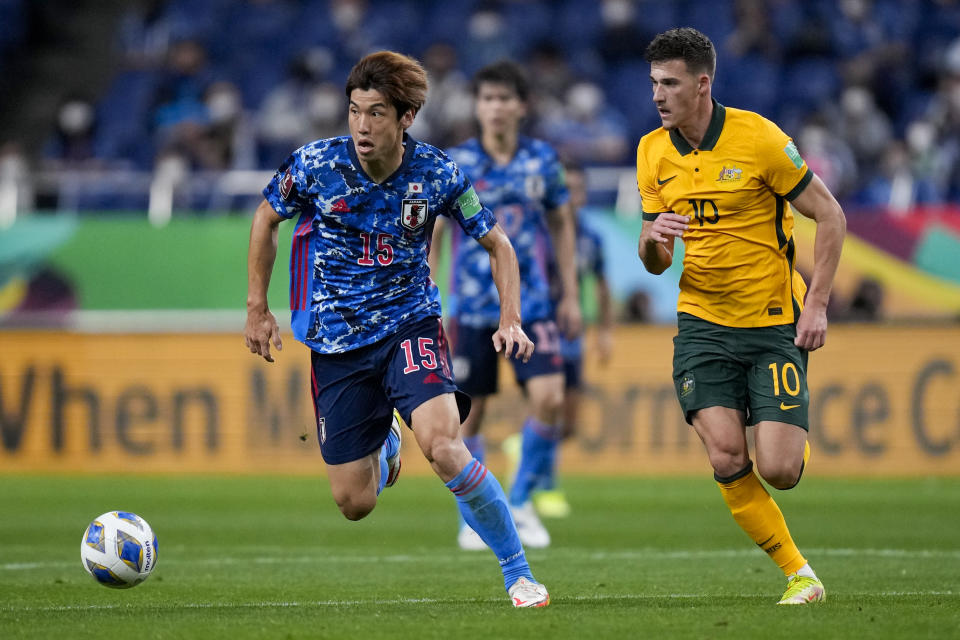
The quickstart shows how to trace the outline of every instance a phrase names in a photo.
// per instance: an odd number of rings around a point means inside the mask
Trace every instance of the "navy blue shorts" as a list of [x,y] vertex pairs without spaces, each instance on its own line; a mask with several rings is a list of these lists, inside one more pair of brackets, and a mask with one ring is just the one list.
[[[453,366],[459,388],[472,396],[487,396],[496,393],[498,385],[499,360],[505,356],[496,352],[493,346],[492,337],[498,327],[471,327],[458,324],[455,320],[451,325],[451,334],[454,351]],[[517,382],[523,386],[532,377],[563,372],[563,361],[559,349],[559,332],[553,320],[541,320],[524,324],[522,328],[535,344],[534,354],[527,363],[511,358]]]
[[573,340],[567,339],[561,336],[561,352],[563,359],[563,363],[564,383],[565,389],[581,389],[583,386],[583,337],[579,336]]
[[317,422],[318,439],[325,463],[340,464],[363,458],[378,449],[388,435],[393,408],[396,408],[407,424],[411,424],[411,412],[425,402],[444,393],[455,393],[462,423],[469,412],[470,398],[457,389],[451,370],[448,343],[439,318],[431,317],[411,323],[395,334],[370,345],[338,354],[322,354],[311,351],[311,383]]

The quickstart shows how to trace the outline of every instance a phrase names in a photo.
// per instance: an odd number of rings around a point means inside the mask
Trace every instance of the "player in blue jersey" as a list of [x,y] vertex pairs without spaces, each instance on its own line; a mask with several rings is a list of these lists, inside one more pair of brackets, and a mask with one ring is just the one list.
[[[481,135],[449,150],[450,155],[465,172],[512,242],[518,258],[523,302],[523,328],[536,344],[536,352],[528,362],[514,361],[515,375],[528,397],[529,412],[522,429],[521,457],[508,498],[522,540],[527,547],[548,547],[550,538],[529,501],[536,478],[554,463],[557,444],[562,434],[561,418],[564,385],[559,340],[560,330],[575,336],[581,328],[576,275],[573,222],[561,164],[554,150],[547,143],[520,135],[520,124],[526,113],[527,82],[518,65],[504,61],[483,68],[474,76],[475,109]],[[468,448],[479,461],[484,459],[484,443],[480,433],[488,397],[497,391],[498,357],[488,343],[498,325],[497,292],[483,247],[451,225],[451,272],[455,306],[451,321],[454,351],[454,368],[461,388],[473,397],[471,412],[461,428]],[[462,522],[457,541],[463,549],[484,549],[481,537]],[[558,261],[563,290],[557,303],[551,295],[549,276],[554,254],[564,257]]]
[[430,278],[427,259],[433,225],[438,215],[449,217],[484,249],[501,301],[499,323],[491,337],[492,350],[527,361],[535,349],[521,327],[519,271],[510,241],[489,210],[482,206],[468,178],[444,153],[405,134],[427,95],[427,76],[416,60],[393,52],[379,52],[363,57],[352,70],[346,83],[350,135],[315,141],[293,152],[264,190],[264,199],[255,212],[249,243],[246,343],[250,351],[273,363],[271,348],[282,349],[277,323],[267,304],[267,290],[276,252],[279,223],[297,217],[290,258],[290,309],[294,336],[311,348],[311,379],[320,445],[334,498],[344,516],[355,521],[371,513],[381,490],[395,481],[400,465],[400,419],[411,427],[417,443],[435,471],[454,494],[462,515],[496,554],[514,607],[546,606],[550,602],[546,588],[534,580],[500,483],[466,450],[458,428],[469,407],[469,398],[457,389],[449,363],[449,351],[442,325],[439,292]]
[[[587,203],[586,177],[582,167],[566,164],[565,169],[565,178],[575,222],[577,277],[581,293],[591,287],[595,297],[596,311],[596,339],[593,345],[595,355],[602,365],[608,362],[612,352],[612,326],[613,322],[612,303],[606,272],[602,238],[598,232],[583,222],[580,211]],[[561,438],[565,440],[575,435],[579,418],[579,407],[584,383],[583,378],[584,340],[580,335],[571,338],[561,335],[560,346],[564,371],[564,401]],[[556,477],[557,464],[545,466],[544,473],[538,478],[533,495],[533,502],[538,513],[545,517],[566,517],[570,512],[570,506],[563,491],[558,488]],[[592,287],[583,286],[590,279]]]

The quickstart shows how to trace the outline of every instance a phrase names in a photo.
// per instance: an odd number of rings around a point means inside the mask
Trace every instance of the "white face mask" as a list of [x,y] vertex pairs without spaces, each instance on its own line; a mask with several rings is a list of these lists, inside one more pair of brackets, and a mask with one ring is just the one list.
[[567,95],[567,101],[571,114],[579,118],[589,118],[596,114],[601,105],[603,100],[603,96],[601,91],[597,86],[590,83],[579,83],[571,87]]
[[88,130],[92,124],[93,120],[93,109],[91,105],[85,102],[79,101],[72,101],[62,106],[58,116],[59,124],[62,130],[68,134],[72,135],[84,132]]
[[359,26],[363,17],[363,10],[359,4],[351,2],[342,2],[336,4],[332,7],[331,14],[332,19],[338,30],[350,32],[356,30]]
[[324,88],[318,88],[311,93],[308,106],[308,112],[311,120],[316,121],[330,121],[340,118],[343,105],[343,98],[340,92]]
[[934,128],[930,123],[922,121],[918,121],[911,124],[908,128],[906,134],[906,141],[909,148],[913,153],[922,154],[928,152],[933,146],[935,134]]
[[236,116],[240,110],[240,105],[239,96],[233,91],[220,90],[211,94],[206,101],[208,111],[211,121],[216,124],[227,122]]
[[618,27],[628,25],[634,18],[634,7],[632,3],[627,0],[606,0],[602,3],[601,10],[601,17],[604,24],[610,27]]

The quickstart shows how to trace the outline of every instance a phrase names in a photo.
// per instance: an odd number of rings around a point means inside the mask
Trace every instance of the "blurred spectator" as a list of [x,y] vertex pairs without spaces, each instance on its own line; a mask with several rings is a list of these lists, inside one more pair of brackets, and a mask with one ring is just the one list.
[[627,123],[621,114],[605,101],[601,88],[593,82],[582,81],[575,84],[568,90],[564,111],[556,117],[548,119],[541,123],[542,136],[553,142],[561,156],[581,165],[620,164],[626,161],[631,145],[628,141]]
[[915,176],[908,147],[902,141],[895,141],[886,147],[879,171],[872,175],[856,198],[859,203],[869,206],[887,207],[893,213],[903,215],[917,204],[935,202],[937,193],[935,185],[929,176]]
[[[285,78],[267,94],[256,115],[261,165],[273,167],[278,166],[292,150],[321,136],[315,136],[313,121],[326,119],[329,113],[330,91],[323,83],[334,66],[334,54],[326,47],[313,47],[299,54],[290,64]],[[336,109],[339,120],[343,119],[343,106],[346,98],[337,87]]]
[[562,117],[565,95],[575,81],[574,74],[563,51],[550,41],[542,41],[532,50],[528,65],[528,74],[530,81],[529,109],[527,127],[536,128],[541,121]]
[[614,65],[642,58],[645,49],[652,38],[653,34],[643,32],[640,28],[637,20],[635,3],[631,0],[602,0],[600,6],[601,18],[603,26],[598,44],[598,49],[604,63],[608,65]]
[[868,275],[860,280],[851,298],[847,312],[844,319],[853,322],[874,322],[882,319],[884,299],[884,289],[882,283]]
[[120,20],[118,44],[125,65],[131,68],[159,68],[165,59],[172,39],[172,27],[167,11],[167,0],[141,0],[125,11]]
[[642,289],[637,289],[630,294],[625,302],[623,313],[623,318],[625,322],[632,323],[647,323],[651,321],[651,302],[649,293]]
[[207,122],[200,147],[198,160],[199,168],[217,170],[238,169],[254,169],[257,165],[254,129],[243,107],[239,89],[232,82],[221,81],[211,84],[205,95]]
[[438,42],[428,47],[422,57],[422,62],[428,74],[429,98],[415,120],[409,131],[414,138],[421,139],[441,148],[449,147],[462,141],[472,135],[473,127],[472,94],[468,79],[458,67],[459,63],[456,47],[447,42]]
[[63,100],[57,110],[54,134],[44,150],[44,164],[47,168],[64,169],[90,168],[99,165],[101,161],[96,152],[95,141],[96,118],[94,105],[87,98],[77,95],[70,95]]
[[169,147],[176,147],[186,150],[191,157],[200,157],[198,146],[208,119],[207,109],[204,100],[204,95],[213,77],[208,67],[207,52],[201,43],[195,40],[184,40],[174,44],[169,51],[167,63],[162,80],[155,94],[150,115],[155,147],[161,151]]
[[841,198],[853,192],[857,184],[857,165],[852,151],[847,143],[841,138],[832,134],[826,127],[816,122],[804,126],[797,138],[797,143],[802,156],[814,173],[821,178],[835,196]]
[[507,27],[504,16],[497,3],[491,2],[482,2],[467,20],[465,41],[460,43],[460,50],[464,56],[464,61],[467,72],[473,71],[502,59],[509,59],[514,57],[514,49],[507,35]]
[[0,228],[12,221],[15,214],[19,211],[32,211],[35,204],[33,187],[30,177],[31,173],[29,163],[21,145],[15,142],[7,142],[0,145]]
[[777,60],[781,57],[779,43],[771,27],[768,3],[763,0],[737,0],[734,4],[734,14],[736,21],[736,26],[732,34],[726,39],[724,46],[727,51],[736,58],[742,58],[753,53],[768,59]]
[[873,94],[866,88],[859,86],[852,86],[845,89],[841,97],[841,114],[838,124],[839,132],[853,151],[859,163],[869,171],[875,168],[893,136],[892,126],[888,118],[876,105]]

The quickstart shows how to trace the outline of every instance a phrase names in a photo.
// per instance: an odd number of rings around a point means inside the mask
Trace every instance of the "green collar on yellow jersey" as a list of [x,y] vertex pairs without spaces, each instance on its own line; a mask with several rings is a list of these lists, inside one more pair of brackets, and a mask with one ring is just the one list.
[[[707,151],[712,151],[718,140],[722,131],[725,120],[725,107],[716,100],[712,98],[713,110],[710,123],[698,150]],[[694,151],[694,149],[684,137],[680,133],[677,129],[671,129],[669,133],[671,141],[682,157]]]

